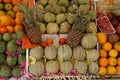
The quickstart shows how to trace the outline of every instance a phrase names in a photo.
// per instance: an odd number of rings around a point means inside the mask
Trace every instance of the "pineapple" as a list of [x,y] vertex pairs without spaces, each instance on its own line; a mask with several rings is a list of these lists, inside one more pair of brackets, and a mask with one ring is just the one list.
[[22,3],[18,5],[18,10],[19,8],[24,15],[24,20],[23,24],[25,29],[25,31],[28,37],[32,44],[33,43],[40,43],[41,41],[41,34],[38,26],[36,26],[37,22],[36,19],[37,11],[37,7],[39,7],[38,3],[36,3],[31,9],[23,0]]
[[85,31],[86,25],[88,23],[88,19],[89,18],[85,17],[80,16],[82,17],[78,16],[77,15],[74,26],[72,28],[68,34],[67,39],[67,44],[71,47],[77,47],[78,46],[80,42],[84,31]]

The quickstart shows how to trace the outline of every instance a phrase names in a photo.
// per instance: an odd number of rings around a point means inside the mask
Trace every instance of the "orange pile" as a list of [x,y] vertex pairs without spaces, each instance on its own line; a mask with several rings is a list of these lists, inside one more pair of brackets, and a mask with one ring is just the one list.
[[[6,32],[12,33],[18,31],[19,30],[23,30],[23,25],[22,24],[24,17],[23,19],[23,15],[17,7],[17,5],[23,0],[0,0],[0,3],[4,5],[4,8],[5,9],[0,10],[0,33],[2,33],[2,34]],[[29,1],[29,0],[25,0],[25,1],[28,5]],[[5,7],[6,6],[11,6],[9,7]]]
[[120,57],[118,57],[118,53],[120,52],[120,42],[117,42],[113,44],[107,41],[107,35],[104,33],[101,32],[97,33],[98,44],[99,43],[100,44],[99,55],[100,57],[98,61],[100,69],[99,67],[99,73],[101,76],[110,75],[114,75],[118,72],[120,72]]

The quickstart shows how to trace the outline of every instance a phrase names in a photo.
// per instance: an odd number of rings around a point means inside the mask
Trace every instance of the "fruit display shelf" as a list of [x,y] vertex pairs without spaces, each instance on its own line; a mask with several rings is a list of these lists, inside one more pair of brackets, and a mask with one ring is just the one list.
[[[97,31],[96,23],[95,2],[91,0],[80,0],[77,3],[77,0],[74,1],[54,0],[55,1],[50,0],[47,3],[47,0],[44,1],[40,0],[40,9],[47,11],[43,14],[44,18],[45,19],[40,19],[42,17],[39,17],[39,21],[43,20],[42,23],[39,23],[40,27],[40,31],[44,34],[41,35],[41,39],[42,43],[41,45],[31,49],[27,49],[27,51],[26,56],[27,54],[26,60],[27,65],[26,70],[27,68],[27,73],[30,79],[40,79],[38,80],[45,79],[56,79],[60,78],[66,80],[66,78],[69,79],[88,79],[95,78],[95,76],[98,71],[98,67],[97,60],[99,56],[99,53],[98,53],[96,48],[97,44],[97,39],[95,35]],[[78,12],[75,25],[77,27],[81,27],[81,29],[78,28],[78,30],[73,28],[72,30],[71,26],[73,26],[74,28],[73,22],[75,21],[72,14],[74,14],[77,10]],[[88,29],[84,29],[86,23],[89,23],[90,21],[90,23],[87,28]],[[60,10],[59,6],[61,6],[62,11],[60,14]],[[79,19],[79,15],[83,15],[83,17],[80,17]],[[74,6],[68,6],[68,4],[72,5]],[[68,11],[70,14],[67,15]],[[86,50],[89,48],[91,50]],[[89,1],[90,1],[90,5],[89,6]],[[85,17],[84,14],[87,14]],[[54,6],[50,6],[51,4]],[[80,34],[83,33],[84,35]],[[84,57],[87,56],[87,58]],[[53,3],[54,3],[56,4],[52,4]],[[79,20],[78,22],[76,21]],[[80,51],[80,55],[79,53]]]
[[[27,75],[28,75],[30,79],[36,79],[40,80],[44,79],[49,80],[55,79],[62,80],[78,80],[82,79],[86,80],[107,79],[111,79],[112,77],[112,80],[119,79],[119,73],[113,66],[111,67],[115,69],[107,69],[107,73],[106,70],[104,73],[104,71],[109,65],[113,65],[110,63],[109,62],[105,68],[104,68],[103,72],[102,74],[102,70],[99,69],[96,73],[88,74],[90,73],[89,66],[88,67],[89,62],[85,61],[87,64],[88,70],[86,75],[79,74],[77,70],[73,68],[69,74],[63,74],[64,71],[68,71],[67,70],[66,68],[62,73],[62,69],[60,69],[60,72],[57,72],[58,67],[60,66],[61,67],[62,62],[63,64],[63,60],[57,57],[56,58],[52,57],[56,55],[56,52],[55,48],[59,49],[57,50],[61,49],[61,50],[57,52],[59,57],[60,54],[58,53],[61,52],[61,54],[65,52],[64,50],[65,48],[67,54],[69,50],[68,58],[70,56],[71,50],[70,47],[66,46],[67,45],[63,46],[62,45],[66,44],[66,38],[68,34],[53,34],[51,35],[50,33],[58,30],[57,26],[56,29],[54,26],[55,30],[53,31],[49,28],[47,32],[43,27],[42,29],[43,33],[45,32],[49,33],[49,34],[43,34],[42,37],[43,44],[41,44],[42,48],[40,47],[36,47],[41,51],[37,51],[41,53],[40,54],[37,54],[37,56],[33,54],[32,53],[33,49],[26,49],[26,59],[27,67],[26,65]],[[116,33],[114,32],[118,30],[115,30],[113,26],[114,22],[116,23],[116,21],[110,22],[112,20],[108,21],[107,20],[114,16],[110,16],[113,14],[109,14],[106,21],[110,23],[110,25],[109,29],[112,29],[112,32],[110,33],[104,34],[102,34],[106,37],[106,40],[110,42],[108,39],[108,35],[110,35],[112,33]],[[44,56],[42,56],[41,62],[37,63],[36,65],[37,67],[33,66],[36,68],[41,66],[41,71],[40,68],[36,70],[34,69],[37,73],[37,74],[36,73],[29,70],[29,66],[33,64],[34,65],[36,61],[39,61],[40,56],[44,54]],[[66,63],[65,64],[66,64],[69,72],[71,64],[75,64],[77,60],[73,59],[76,57],[72,57],[71,59],[67,59]],[[99,60],[103,57],[100,57],[105,55],[99,55],[99,59],[98,59],[96,54],[91,54],[92,56],[96,55],[97,61],[96,61],[99,66],[100,67],[98,68],[103,67],[103,65],[101,66],[100,62]],[[95,46],[94,48],[98,50],[99,51],[102,47],[101,43],[98,42]],[[36,71],[40,71],[44,73],[41,76],[34,76],[30,74],[30,72],[35,75],[41,74],[42,73],[40,73]],[[99,26],[101,25],[98,25],[98,31],[97,36],[99,32],[102,33],[103,31]],[[107,58],[109,58],[111,56],[109,51],[107,51]],[[97,71],[97,67],[96,64],[93,64],[92,68],[96,69]],[[50,66],[48,67],[45,66],[45,72],[44,72],[43,64]],[[97,11],[96,2],[94,2],[95,7],[93,8]],[[96,20],[95,22],[96,24],[100,22]],[[79,63],[80,67],[79,65],[80,68],[82,64],[83,65],[85,64]],[[115,70],[115,72],[108,72],[112,70]],[[84,50],[80,48],[83,52],[84,54]],[[63,50],[59,47],[62,46]],[[48,45],[50,44],[54,45],[52,46]],[[90,51],[86,51],[87,54]],[[85,66],[84,66],[83,70],[85,70]],[[85,56],[83,55],[83,53],[81,57]],[[44,63],[42,64],[41,63],[42,61]],[[103,17],[103,18],[104,19],[106,16]],[[33,50],[35,51],[38,49]],[[65,66],[64,64],[64,68],[66,67]],[[62,40],[59,39],[63,38],[62,39]],[[119,57],[118,54],[117,57]],[[112,41],[114,42],[113,39]],[[102,48],[105,49],[107,48]],[[117,62],[116,64],[118,65]],[[48,68],[51,67],[53,68]],[[53,16],[52,14],[51,16]],[[105,26],[104,24],[103,26]],[[71,49],[73,50],[73,48]],[[42,53],[40,52],[44,52]],[[99,52],[98,54],[100,54]],[[70,63],[68,62],[72,62]],[[94,70],[93,72],[95,72]],[[59,24],[59,21],[58,22]],[[73,52],[75,51],[72,51]],[[58,65],[59,63],[59,66]]]
[[[59,80],[84,80],[109,79],[111,78],[115,80],[115,79],[120,78],[119,76],[119,72],[113,71],[113,73],[109,72],[109,75],[106,71],[102,73],[100,69],[101,65],[99,61],[103,55],[97,55],[101,53],[96,51],[97,50],[99,51],[102,47],[101,43],[97,43],[96,40],[95,36],[94,36],[88,32],[92,29],[94,33],[96,27],[95,27],[91,29],[91,27],[84,32],[84,36],[82,37],[80,45],[76,47],[72,47],[75,45],[69,45],[71,44],[67,43],[67,38],[68,34],[61,34],[64,33],[69,33],[70,29],[68,28],[71,26],[72,22],[71,23],[71,18],[64,21],[64,18],[62,18],[64,24],[61,23],[61,21],[59,23],[59,19],[61,20],[61,16],[64,17],[62,16],[66,17],[63,14],[58,16],[55,24],[55,21],[54,24],[49,24],[49,20],[50,22],[53,17],[53,21],[57,13],[61,14],[58,9],[58,13],[56,12],[50,12],[50,14],[45,13],[45,22],[45,24],[43,20],[43,23],[38,23],[39,27],[40,25],[40,30],[43,34],[41,36],[42,45],[41,43],[40,46],[36,46],[35,48],[30,49],[26,49],[26,73],[24,76],[31,80],[31,79],[44,80],[50,80],[54,79]],[[103,19],[106,17],[107,17],[107,21],[108,19],[112,19],[108,22],[111,23],[110,26],[113,30],[112,34],[116,32],[119,33],[119,26],[116,30],[114,29],[117,23],[119,22],[113,19],[114,15],[110,13],[108,15],[103,17]],[[106,41],[113,43],[117,40],[118,42],[118,37],[117,35],[117,39],[113,40],[109,39],[109,35],[116,38],[116,35],[111,35],[111,33],[110,33],[106,35],[105,33],[104,35],[108,40]],[[93,26],[97,25],[97,23],[100,21],[94,20],[91,21],[95,24],[91,23],[92,27]],[[116,56],[116,52],[115,55],[111,55],[112,51],[111,52],[107,51],[109,56],[107,56],[107,58],[111,57]],[[104,31],[99,26],[98,24],[98,31],[96,32]],[[94,7],[95,12],[96,10],[96,3],[97,2],[93,1]],[[93,49],[91,50],[85,49],[89,47],[89,48],[92,47]],[[26,78],[22,78],[21,76],[21,80],[27,80]],[[41,2],[42,5],[46,6],[44,2]],[[108,63],[107,66],[109,65],[113,65],[114,64]],[[116,69],[112,66],[114,69],[110,69],[110,71]],[[71,11],[71,8],[69,8],[68,11]],[[88,34],[90,35],[86,35],[86,31]],[[14,78],[9,79],[12,80],[14,80]],[[63,53],[67,54],[64,56],[63,57],[64,54]],[[92,60],[92,62],[88,61],[91,60]],[[117,54],[117,58],[119,57]],[[106,70],[106,66],[104,69]],[[49,3],[50,4],[52,2],[49,2]],[[51,0],[50,0],[48,1],[53,1]],[[99,34],[97,33],[96,33],[97,35]],[[61,4],[63,3],[58,3]],[[65,6],[67,5],[62,5]],[[57,22],[57,27],[56,25]],[[74,36],[76,35],[71,35]],[[80,54],[77,53],[79,52]],[[87,69],[86,67],[87,64]],[[46,27],[47,25],[47,29]],[[57,58],[56,56],[57,54]],[[99,56],[99,60],[98,58]],[[99,66],[99,70],[98,68]],[[30,69],[31,67],[31,71]]]
[[[117,49],[116,46],[119,42],[119,14],[115,13],[116,12],[120,9],[117,8],[116,10],[117,5],[119,1],[119,0],[112,1],[106,0],[107,1],[101,0],[99,1],[98,1],[96,6],[97,8],[97,15],[98,31],[97,35],[98,39],[98,43],[99,57],[98,61],[99,67],[99,74],[98,78],[101,79],[99,78],[106,79],[118,79],[120,78],[119,75],[120,75],[119,68],[119,50],[117,45]],[[111,63],[114,62],[114,64]]]
[[[105,2],[104,0],[39,0],[35,4],[35,0],[29,0],[33,3],[26,4],[23,0],[21,4],[19,4],[13,1],[17,0],[8,1],[6,0],[0,0],[0,80],[4,79],[11,80],[17,80],[15,79],[24,80],[81,80],[85,80],[108,79],[119,79],[120,73],[120,21],[119,6],[116,4],[118,0],[107,0],[105,0],[109,2]],[[17,8],[16,5],[17,4]]]

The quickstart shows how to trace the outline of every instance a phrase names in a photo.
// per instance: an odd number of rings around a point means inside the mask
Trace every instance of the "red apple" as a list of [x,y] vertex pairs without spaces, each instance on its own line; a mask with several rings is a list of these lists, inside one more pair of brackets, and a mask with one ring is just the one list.
[[108,13],[107,16],[110,20],[113,20],[114,19],[114,15],[112,13]]
[[119,26],[117,28],[116,26],[116,31],[120,36],[120,26]]
[[114,26],[112,27],[117,27],[119,23],[120,22],[116,19],[113,19],[111,22],[111,24]]
[[108,35],[108,42],[113,43],[115,43],[119,41],[119,35],[115,33],[116,34],[112,34]]

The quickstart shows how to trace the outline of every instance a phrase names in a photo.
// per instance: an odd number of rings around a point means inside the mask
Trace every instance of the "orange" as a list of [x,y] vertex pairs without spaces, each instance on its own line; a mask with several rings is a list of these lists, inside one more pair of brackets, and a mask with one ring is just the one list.
[[16,17],[20,17],[23,18],[24,17],[23,13],[19,12],[17,12],[16,15]]
[[2,27],[1,26],[0,31],[2,34],[8,32],[7,28],[6,27]]
[[118,42],[114,44],[114,49],[117,49],[115,50],[120,51],[120,42]]
[[11,17],[6,15],[2,15],[1,17],[0,15],[0,27],[10,25],[11,23]]
[[3,0],[4,3],[11,3],[11,0]]
[[5,12],[5,11],[0,11],[0,16],[7,14]]
[[15,5],[17,5],[21,3],[21,0],[12,0],[12,4]]
[[112,49],[108,52],[110,57],[117,57],[118,53],[118,51],[114,49]]
[[[22,0],[12,0],[12,4],[15,5],[16,5],[20,4]],[[28,4],[30,0],[23,0]]]
[[23,21],[24,17],[23,19],[23,14],[19,12],[17,13],[16,14],[15,23],[19,25],[21,25]]
[[14,31],[14,30],[13,26],[6,26],[7,29],[9,33],[13,33]]
[[99,56],[105,58],[107,57],[107,51],[103,49],[100,49],[99,52]]
[[117,59],[117,63],[120,67],[120,57],[118,57]]
[[17,17],[15,18],[15,22],[17,25],[21,25],[23,21],[23,18]]
[[47,43],[45,42],[44,41],[41,45],[43,48],[47,46]]
[[31,0],[24,0],[25,2],[25,3],[29,4],[29,1]]
[[107,69],[107,74],[110,75],[115,75],[117,72],[116,68],[112,66],[108,66]]
[[104,50],[108,51],[112,49],[112,44],[110,42],[106,42],[102,45],[102,49],[106,49]]
[[11,19],[11,24],[9,25],[14,26],[16,24],[14,19]]
[[15,32],[19,30],[23,30],[23,26],[21,25],[16,25],[15,24],[14,29]]
[[102,67],[106,67],[108,65],[108,61],[107,58],[100,58],[99,61],[98,61],[100,66]]
[[116,66],[117,72],[120,73],[120,66]]
[[101,44],[105,43],[107,41],[107,37],[105,33],[101,32],[99,32],[95,35],[97,36],[98,43]]
[[108,57],[108,64],[111,66],[116,66],[117,64],[117,59],[115,58],[110,57],[109,59]]
[[107,74],[107,69],[104,67],[99,67],[99,75],[102,75],[103,76]]
[[13,9],[13,11],[16,13],[21,11],[16,7],[18,6],[14,6]]
[[48,45],[53,44],[53,39],[49,38],[47,39],[46,40],[46,44]]
[[1,3],[3,0],[0,0]]

